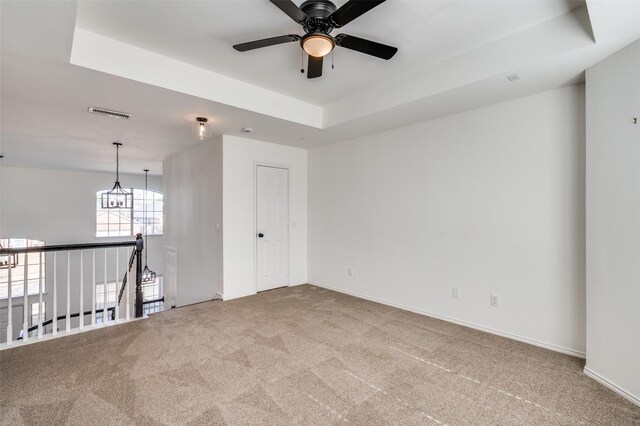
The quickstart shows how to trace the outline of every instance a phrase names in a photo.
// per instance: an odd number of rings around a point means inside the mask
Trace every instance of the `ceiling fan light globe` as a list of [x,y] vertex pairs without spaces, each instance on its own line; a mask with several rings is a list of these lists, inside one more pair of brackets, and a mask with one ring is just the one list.
[[332,38],[325,35],[318,34],[314,35],[311,35],[305,38],[302,42],[302,46],[304,51],[309,55],[315,57],[323,57],[330,53],[335,46],[335,44]]

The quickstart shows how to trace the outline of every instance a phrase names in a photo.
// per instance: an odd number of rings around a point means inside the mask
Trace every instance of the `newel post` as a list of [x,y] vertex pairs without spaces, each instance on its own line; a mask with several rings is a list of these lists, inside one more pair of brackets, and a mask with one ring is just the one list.
[[135,318],[139,318],[143,316],[143,302],[142,279],[143,270],[142,263],[142,253],[144,246],[143,238],[141,233],[136,234],[136,279],[135,302]]

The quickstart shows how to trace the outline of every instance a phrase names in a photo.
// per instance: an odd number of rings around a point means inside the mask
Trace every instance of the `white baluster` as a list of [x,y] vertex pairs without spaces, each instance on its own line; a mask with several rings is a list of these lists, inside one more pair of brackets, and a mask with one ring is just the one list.
[[56,336],[58,329],[57,321],[58,323],[57,314],[57,252],[54,252],[53,259],[53,305],[52,328],[52,334]]
[[96,322],[96,251],[94,248],[92,251],[92,303],[91,326],[95,328]]
[[44,256],[43,252],[39,252],[39,296],[38,301],[39,305],[38,316],[38,338],[41,338],[43,334],[43,327],[42,325],[44,313],[43,312],[43,262]]
[[103,325],[105,325],[107,321],[108,310],[107,309],[107,249],[105,246],[104,253],[104,273],[103,296],[103,312],[102,321]]
[[28,253],[25,252],[24,257],[25,255],[24,270],[24,279],[23,302],[23,341],[28,341],[28,319],[29,315],[28,292]]
[[[129,268],[129,264],[127,264],[127,277],[128,285],[126,289],[125,287],[126,297],[126,311],[125,315],[126,321],[129,321],[130,317],[130,290],[132,286],[131,273],[131,268]],[[132,252],[133,254],[133,249],[131,249],[131,252],[127,254],[129,255],[127,256],[128,262],[131,257]]]
[[120,250],[117,246],[116,249],[116,274],[115,297],[115,301],[114,318],[116,322],[119,320],[119,307],[118,298],[120,285],[119,274],[119,254]]
[[7,331],[6,336],[7,334],[7,345],[11,345],[13,336],[12,313],[12,272],[13,266],[12,259],[10,256],[9,260],[8,277],[8,296],[7,300],[8,306],[8,311],[7,316],[8,320]]
[[83,250],[81,250],[80,253],[80,294],[79,322],[79,328],[82,329],[84,328],[84,310],[83,297],[84,299],[83,290],[84,286],[83,271]]
[[71,294],[70,277],[70,257],[71,253],[69,250],[67,253],[67,275],[66,308],[67,306],[66,313],[66,330],[67,334],[70,330],[71,322],[71,317],[70,298]]

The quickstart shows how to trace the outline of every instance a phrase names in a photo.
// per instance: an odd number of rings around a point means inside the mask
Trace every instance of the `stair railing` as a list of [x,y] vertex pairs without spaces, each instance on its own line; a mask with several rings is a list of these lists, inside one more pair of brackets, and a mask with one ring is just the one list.
[[[32,338],[42,338],[46,331],[45,327],[51,326],[49,332],[55,336],[60,331],[70,332],[74,328],[85,329],[86,316],[91,316],[90,327],[97,326],[97,316],[101,314],[103,324],[130,319],[130,296],[126,286],[135,262],[135,318],[143,317],[142,262],[142,253],[144,246],[142,235],[138,234],[133,241],[42,246],[36,247],[0,248],[0,258],[14,257],[22,260],[23,264],[18,262],[7,269],[6,323],[0,326],[6,326],[6,345],[11,345],[13,341],[19,339],[28,340],[31,332],[38,331]],[[17,274],[21,275],[23,323],[19,332],[15,329],[13,316],[14,300],[19,301],[12,293],[15,286],[13,279]],[[99,285],[96,274],[96,259],[100,255],[103,259],[102,294],[98,294],[96,290]],[[120,250],[130,251],[124,278],[120,281]],[[85,310],[85,281],[89,281],[91,292],[90,310]],[[38,318],[29,326],[31,306],[37,299],[38,307]],[[113,285],[115,281],[114,306],[108,306],[108,286]],[[52,311],[49,320],[43,317],[43,301],[47,306],[47,311]],[[58,272],[58,267],[61,260],[66,264],[66,274]],[[120,314],[120,305],[124,296],[125,302],[124,316]],[[115,264],[108,265],[108,254],[115,256]],[[53,268],[49,279],[45,279],[48,264]],[[59,292],[66,298],[66,303],[60,303]],[[115,279],[109,282],[108,277],[112,275],[115,268]],[[59,307],[67,310],[62,315],[58,314]],[[85,272],[85,263],[89,264],[90,273]],[[71,252],[79,252],[73,261]],[[30,263],[29,259],[38,258],[38,262]],[[102,306],[98,307],[98,298],[102,298]],[[71,324],[73,318],[78,318],[77,324]],[[63,285],[58,285],[61,277],[64,281]],[[66,321],[60,328],[58,321]]]

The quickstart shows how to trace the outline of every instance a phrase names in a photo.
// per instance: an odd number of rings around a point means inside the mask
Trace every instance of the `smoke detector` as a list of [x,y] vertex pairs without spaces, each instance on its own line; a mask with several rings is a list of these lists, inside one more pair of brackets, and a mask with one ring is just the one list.
[[132,115],[127,113],[110,110],[102,108],[94,107],[89,107],[88,112],[95,114],[107,116],[115,118],[126,119],[130,119]]

